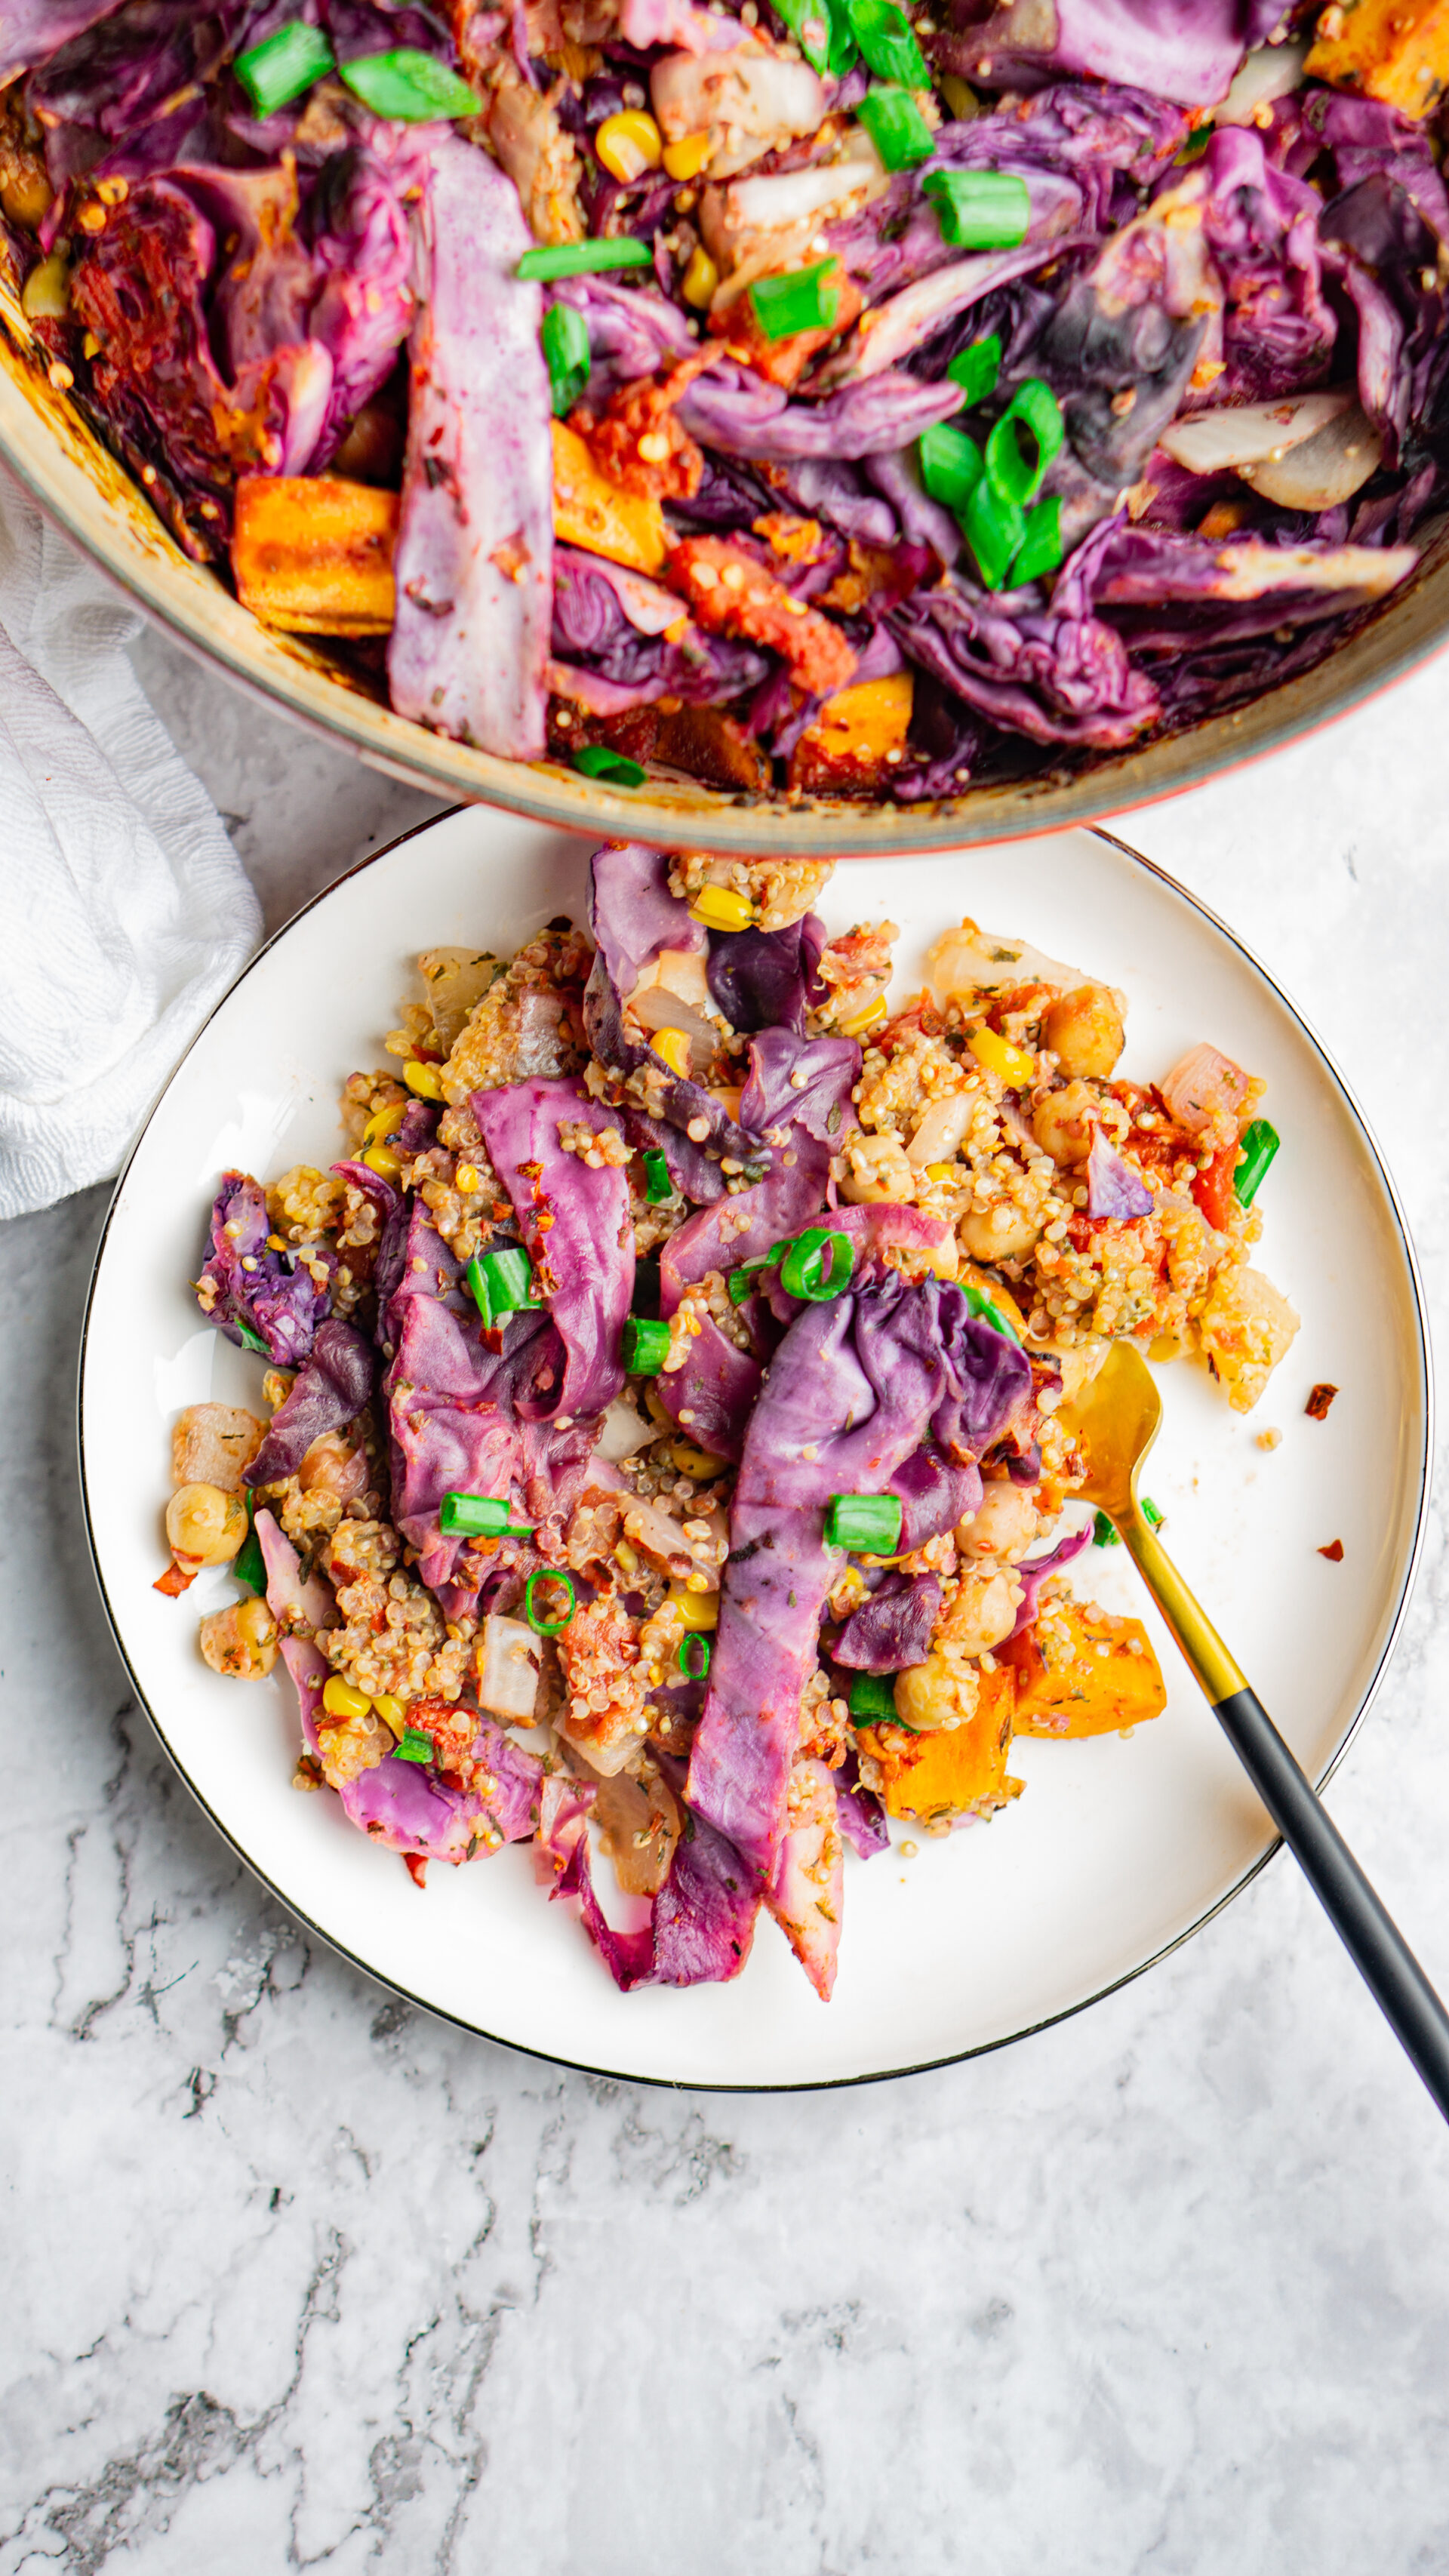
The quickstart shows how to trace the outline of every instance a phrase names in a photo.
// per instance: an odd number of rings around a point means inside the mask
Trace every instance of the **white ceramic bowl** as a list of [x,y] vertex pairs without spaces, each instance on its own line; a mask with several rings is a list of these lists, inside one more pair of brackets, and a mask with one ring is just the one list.
[[[294,1912],[399,1994],[516,2046],[607,2073],[694,2086],[794,2087],[879,2077],[991,2047],[1080,2007],[1165,1953],[1239,1889],[1272,1847],[1271,1828],[1150,1608],[1169,1693],[1166,1714],[1127,1740],[1019,1743],[1012,1756],[1027,1793],[997,1824],[847,1867],[845,1927],[834,2002],[821,2006],[768,1920],[734,1985],[619,1996],[569,1906],[546,1902],[522,1847],[455,1872],[435,1867],[421,1896],[399,1860],[356,1835],[331,1797],[293,1794],[296,1706],[285,1672],[248,1686],[213,1677],[196,1652],[197,1612],[235,1595],[224,1574],[204,1575],[180,1603],[156,1594],[172,1420],[188,1401],[257,1401],[261,1364],[204,1324],[189,1293],[218,1172],[236,1163],[268,1178],[298,1159],[326,1165],[339,1151],[335,1094],[350,1068],[376,1062],[419,946],[457,940],[510,949],[557,912],[580,914],[588,844],[474,808],[450,815],[373,858],[307,908],[246,970],[176,1070],[121,1179],[96,1265],[82,1358],[81,1437],[87,1520],[108,1611],[137,1688],[184,1777],[236,1849]],[[898,996],[917,980],[928,939],[965,911],[1127,988],[1131,1001],[1125,1071],[1151,1078],[1204,1035],[1264,1077],[1283,1147],[1262,1197],[1266,1231],[1257,1259],[1300,1310],[1303,1330],[1255,1416],[1236,1416],[1200,1368],[1165,1370],[1166,1425],[1148,1478],[1175,1554],[1312,1778],[1327,1775],[1377,1686],[1406,1600],[1425,1509],[1431,1390],[1419,1292],[1402,1213],[1364,1121],[1322,1049],[1265,972],[1189,895],[1117,843],[1079,830],[994,853],[841,866],[822,907],[835,928],[888,912],[900,925]],[[1072,1580],[1114,1609],[1145,1609],[1125,1550],[1080,1559]],[[1304,1417],[1307,1390],[1322,1378],[1342,1389],[1325,1423]],[[1284,1433],[1271,1455],[1255,1439],[1266,1422]],[[1340,1538],[1341,1564],[1316,1552]]]

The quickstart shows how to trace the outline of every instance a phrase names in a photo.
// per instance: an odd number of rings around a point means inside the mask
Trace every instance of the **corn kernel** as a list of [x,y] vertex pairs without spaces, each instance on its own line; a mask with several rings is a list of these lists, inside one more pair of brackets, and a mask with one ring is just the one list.
[[690,918],[698,924],[721,931],[736,932],[751,926],[756,920],[756,907],[747,897],[729,888],[707,884],[700,889],[690,909]]
[[940,1161],[927,1164],[925,1168],[926,1177],[937,1183],[951,1180],[956,1174],[958,1167],[952,1163]]
[[369,1696],[345,1681],[340,1675],[331,1675],[323,1688],[322,1699],[326,1711],[339,1718],[361,1719],[368,1714],[373,1704]]
[[973,1031],[969,1040],[970,1051],[984,1068],[998,1074],[1004,1082],[1017,1086],[1033,1081],[1036,1071],[1035,1058],[988,1027],[982,1026]]
[[408,1722],[403,1702],[393,1694],[378,1695],[372,1702],[373,1710],[391,1729],[399,1739],[406,1730]]
[[599,127],[594,138],[594,150],[603,167],[619,182],[628,183],[640,177],[644,171],[659,166],[663,149],[661,131],[654,118],[644,110],[625,110],[606,119]]
[[671,1584],[668,1596],[669,1602],[681,1613],[685,1628],[691,1630],[713,1630],[718,1626],[719,1596],[718,1591],[690,1589],[686,1584]]
[[711,1481],[723,1471],[728,1461],[688,1441],[677,1439],[672,1446],[673,1459],[680,1474],[701,1483]]
[[739,1120],[744,1086],[740,1084],[711,1086],[708,1096],[719,1104],[729,1119],[736,1124]]
[[621,1537],[615,1541],[613,1552],[617,1562],[626,1574],[634,1574],[638,1572],[640,1561],[638,1553],[629,1541]]
[[651,1041],[652,1049],[677,1076],[687,1079],[690,1069],[689,1041],[686,1032],[680,1029],[666,1028],[656,1033]]
[[665,147],[662,154],[664,168],[669,177],[681,182],[692,180],[703,171],[711,156],[712,138],[708,130],[700,130],[685,136]]
[[681,293],[685,302],[695,309],[703,309],[709,306],[719,285],[719,272],[715,263],[701,247],[697,247],[688,262],[681,284]]
[[476,1167],[469,1163],[463,1162],[457,1165],[454,1177],[455,1186],[462,1195],[469,1195],[476,1193],[481,1186],[480,1175]]
[[403,1063],[403,1080],[415,1096],[431,1101],[442,1100],[442,1090],[439,1069],[434,1065],[415,1059]]
[[368,1149],[361,1157],[362,1162],[381,1177],[393,1183],[400,1178],[402,1170],[401,1158],[387,1144],[378,1144]]
[[403,1102],[391,1102],[368,1119],[363,1131],[363,1145],[369,1146],[379,1143],[399,1127],[407,1113],[407,1104]]
[[879,995],[852,1017],[837,1024],[840,1033],[849,1036],[860,1034],[887,1018],[887,1005],[883,995]]

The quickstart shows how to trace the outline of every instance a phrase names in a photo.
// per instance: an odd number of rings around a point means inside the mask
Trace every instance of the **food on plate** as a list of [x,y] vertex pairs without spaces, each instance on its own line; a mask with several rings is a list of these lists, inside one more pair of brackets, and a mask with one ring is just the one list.
[[1136,745],[1302,672],[1411,573],[1449,466],[1445,293],[1449,206],[1439,168],[1449,17],[1439,0],[1162,0],[955,0],[943,10],[871,0],[533,0],[509,12],[462,0],[237,0],[200,12],[138,0],[25,0],[0,22],[0,251],[47,371],[131,469],[180,544],[273,627],[319,639],[350,686],[384,692],[396,713],[497,756],[562,760],[617,786],[682,772],[739,796],[915,802]]
[[[1161,1358],[1195,1351],[1245,1410],[1293,1337],[1293,1310],[1248,1258],[1262,1230],[1255,1199],[1277,1146],[1256,1078],[1210,1042],[1192,1045],[1156,1083],[1123,1075],[1127,997],[1092,970],[966,920],[941,934],[923,987],[891,1004],[892,922],[829,931],[812,907],[830,871],[823,863],[733,861],[610,843],[593,856],[587,929],[558,918],[508,960],[464,946],[427,950],[381,1067],[348,1075],[341,1096],[348,1151],[331,1167],[221,1176],[195,1290],[204,1315],[257,1359],[257,1406],[191,1405],[174,1426],[166,1593],[211,1574],[199,1643],[213,1671],[254,1678],[284,1659],[302,1701],[301,1787],[323,1787],[415,1876],[529,1842],[553,1894],[572,1897],[621,1988],[733,1978],[766,1911],[825,1998],[835,1979],[848,1867],[887,1847],[891,1817],[939,1834],[1005,1810],[1024,1785],[1007,1770],[1013,1738],[1126,1733],[1164,1707],[1162,1678],[1144,1626],[1073,1597],[1065,1571],[1106,1529],[1074,1495],[1085,1474],[1063,1408],[1122,1334]],[[608,1860],[619,1896],[606,1912],[594,1874]],[[217,1604],[220,1568],[241,1596]]]

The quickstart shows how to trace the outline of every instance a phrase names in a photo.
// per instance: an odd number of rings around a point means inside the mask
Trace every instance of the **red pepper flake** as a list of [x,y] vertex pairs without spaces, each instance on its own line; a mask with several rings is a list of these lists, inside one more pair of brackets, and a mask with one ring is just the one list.
[[1326,1417],[1339,1390],[1337,1386],[1328,1382],[1319,1382],[1312,1388],[1305,1407],[1307,1417],[1322,1421]]
[[198,1568],[194,1567],[188,1572],[179,1563],[174,1562],[152,1587],[168,1597],[177,1597],[184,1593],[195,1579]]
[[402,1855],[407,1869],[415,1885],[421,1889],[426,1890],[427,1857],[416,1853],[406,1853]]
[[1344,1551],[1342,1540],[1337,1540],[1325,1546],[1321,1546],[1317,1551],[1320,1555],[1330,1562],[1337,1563],[1343,1561]]
[[795,683],[813,695],[828,696],[850,683],[856,668],[856,654],[833,621],[794,597],[772,573],[745,551],[715,537],[689,537],[673,549],[669,563],[670,584],[685,596],[699,624],[711,632],[724,632],[753,640],[781,654]]

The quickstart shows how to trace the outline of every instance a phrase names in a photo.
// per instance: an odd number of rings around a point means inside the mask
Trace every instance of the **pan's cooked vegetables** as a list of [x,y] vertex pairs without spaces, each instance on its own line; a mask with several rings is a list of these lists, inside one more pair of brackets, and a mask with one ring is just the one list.
[[394,624],[396,596],[393,569],[399,514],[398,495],[368,485],[324,478],[275,478],[251,474],[238,482],[232,564],[240,600],[266,624],[291,632],[358,637],[387,634]]

